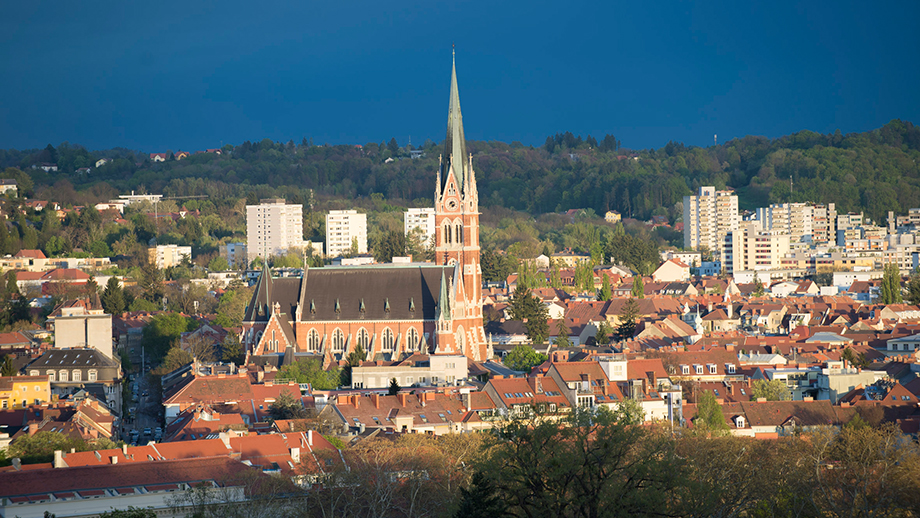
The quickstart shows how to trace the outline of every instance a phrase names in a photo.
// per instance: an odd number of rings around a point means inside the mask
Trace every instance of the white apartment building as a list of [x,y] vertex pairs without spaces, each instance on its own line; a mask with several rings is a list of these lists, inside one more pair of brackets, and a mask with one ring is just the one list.
[[150,262],[155,264],[158,268],[162,269],[177,265],[181,263],[184,257],[192,258],[192,250],[190,246],[180,246],[173,244],[168,245],[160,245],[148,248],[148,257]]
[[257,257],[267,258],[286,254],[290,248],[302,249],[304,245],[303,236],[303,225],[302,206],[298,204],[286,204],[284,199],[261,199],[259,205],[247,205],[247,256],[249,263]]
[[219,246],[219,255],[225,258],[231,270],[240,269],[245,269],[248,265],[247,244],[240,242],[235,243],[229,243]]
[[817,244],[835,243],[836,233],[836,223],[837,215],[834,202],[826,205],[814,205],[812,210],[813,214],[813,242]]
[[357,254],[367,254],[367,215],[359,213],[355,210],[338,210],[329,212],[326,216],[326,256],[331,257],[340,257],[351,252],[353,239],[357,241]]
[[814,208],[810,205],[803,203],[787,203],[783,204],[773,204],[768,207],[757,209],[757,218],[761,223],[763,230],[786,232],[790,238],[790,243],[798,243],[802,241],[811,242],[813,238],[814,228]]
[[782,267],[782,260],[790,250],[789,234],[779,231],[764,231],[758,230],[756,225],[745,225],[744,227],[731,232],[726,235],[722,249],[722,261],[723,267],[728,275],[733,275],[734,271],[757,270],[767,270],[778,269]]
[[698,196],[684,196],[684,247],[696,250],[703,246],[712,251],[721,251],[726,235],[738,229],[740,218],[738,211],[738,197],[731,191],[716,191],[714,186],[700,187]]
[[404,214],[404,234],[408,237],[411,231],[417,228],[421,229],[424,234],[424,244],[428,244],[435,236],[435,208],[410,208]]

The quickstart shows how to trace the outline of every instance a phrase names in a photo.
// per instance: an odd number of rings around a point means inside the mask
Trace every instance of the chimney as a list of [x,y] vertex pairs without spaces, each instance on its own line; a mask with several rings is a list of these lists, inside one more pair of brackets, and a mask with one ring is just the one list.
[[292,447],[294,448],[290,448],[290,455],[294,463],[299,463],[301,459],[300,458],[300,448],[298,447]]
[[313,444],[313,430],[308,430],[307,433],[307,441],[309,446],[312,446]]
[[468,412],[471,406],[471,396],[469,392],[465,392],[461,394],[461,398],[463,406]]
[[29,436],[36,435],[34,434],[38,432],[39,427],[39,423],[31,422],[33,423],[29,423]]
[[400,393],[396,396],[398,396],[399,400],[401,406],[404,407],[407,405],[409,398],[410,394],[404,393]]
[[359,408],[360,397],[362,397],[358,394],[356,394],[351,396],[351,399],[353,404],[356,409]]
[[118,456],[116,455],[114,455],[110,457],[110,461],[112,465],[114,465],[118,463]]
[[426,401],[434,401],[436,398],[436,392],[425,392],[425,397]]
[[122,447],[122,452],[127,458],[128,450],[128,446],[127,444],[123,444]]
[[766,402],[766,398],[764,398],[760,397],[762,398],[757,398],[756,402],[759,403],[764,403]]
[[257,373],[257,379],[258,383],[262,383],[264,380],[264,371],[260,370],[258,370]]
[[54,453],[53,468],[63,468],[68,466],[63,459],[63,452],[60,450],[55,450]]
[[654,371],[647,371],[646,374],[652,389],[657,389],[657,379],[656,375]]
[[13,467],[17,471],[21,470],[21,459],[17,457],[13,458],[11,462]]
[[380,396],[377,392],[372,395],[372,399],[375,409],[379,409],[380,407]]
[[543,393],[542,384],[542,376],[534,376],[529,378],[528,379],[529,383],[531,387],[535,393]]
[[219,438],[224,444],[227,449],[231,448],[230,447],[230,438],[227,432],[220,432],[219,434]]
[[273,381],[265,381],[264,384],[267,387],[272,387],[273,385]]

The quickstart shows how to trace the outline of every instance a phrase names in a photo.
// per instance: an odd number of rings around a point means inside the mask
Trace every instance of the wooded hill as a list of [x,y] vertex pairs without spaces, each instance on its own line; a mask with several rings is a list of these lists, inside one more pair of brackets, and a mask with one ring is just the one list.
[[[702,149],[672,142],[659,149],[636,151],[622,148],[610,134],[600,142],[589,136],[584,139],[567,132],[548,137],[545,146],[529,147],[516,143],[467,141],[473,157],[482,206],[508,208],[538,214],[587,207],[600,214],[612,209],[644,221],[654,215],[666,215],[671,223],[681,216],[679,203],[701,185],[736,188],[742,208],[753,208],[775,202],[836,202],[838,212],[861,211],[881,222],[889,209],[901,214],[920,205],[920,129],[909,122],[896,120],[868,133],[824,135],[806,130],[776,139],[749,136]],[[221,155],[210,153],[194,154],[180,161],[151,162],[147,154],[121,149],[90,152],[80,146],[68,144],[33,150],[0,150],[0,170],[12,167],[26,171],[36,187],[50,186],[65,178],[88,198],[102,198],[114,191],[144,190],[171,196],[210,194],[212,199],[226,197],[255,199],[279,194],[308,206],[311,188],[322,199],[370,198],[375,192],[394,205],[430,205],[441,147],[430,141],[422,146],[422,158],[409,159],[409,149],[397,147],[395,139],[388,144],[320,146],[307,141],[280,143],[265,140],[224,147]],[[57,163],[60,171],[47,173],[31,166],[42,163]],[[97,169],[95,161],[104,156],[115,160]],[[90,167],[89,175],[76,173],[81,167]]]

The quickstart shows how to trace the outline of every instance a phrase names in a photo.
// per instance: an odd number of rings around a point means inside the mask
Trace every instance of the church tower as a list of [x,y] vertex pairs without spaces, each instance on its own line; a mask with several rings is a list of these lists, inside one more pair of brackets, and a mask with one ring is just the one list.
[[467,152],[464,136],[454,53],[451,81],[447,133],[438,171],[435,195],[435,262],[442,265],[458,265],[459,278],[453,280],[454,305],[451,309],[451,315],[457,335],[456,350],[475,359],[483,354],[479,351],[485,342],[482,324],[481,268],[480,260],[478,194],[471,156]]

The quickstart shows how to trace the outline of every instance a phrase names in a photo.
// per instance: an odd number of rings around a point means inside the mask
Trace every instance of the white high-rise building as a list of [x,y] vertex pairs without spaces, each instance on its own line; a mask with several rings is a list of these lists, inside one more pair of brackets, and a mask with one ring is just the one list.
[[738,211],[738,197],[731,191],[716,191],[715,186],[700,187],[698,196],[684,196],[684,247],[696,250],[701,247],[705,247],[714,252],[721,251],[725,238],[728,233],[738,229],[740,218]]
[[814,235],[814,206],[803,203],[786,203],[784,204],[774,204],[764,208],[757,208],[757,219],[760,223],[763,230],[770,231],[784,232],[788,234],[790,243],[797,243],[803,241],[812,242]]
[[781,231],[761,231],[758,224],[748,223],[726,235],[722,249],[722,261],[723,269],[728,275],[732,275],[736,272],[741,271],[778,269],[782,267],[782,260],[790,251],[790,239],[788,233]]
[[329,212],[326,217],[326,256],[331,257],[338,257],[351,253],[353,240],[357,242],[357,254],[367,254],[367,215],[359,213],[355,210],[337,210]]
[[304,245],[303,236],[303,227],[302,206],[298,204],[286,204],[284,199],[261,199],[259,205],[247,205],[247,242],[246,251],[250,262],[257,257],[267,258],[273,256],[285,255],[291,248],[302,249]]
[[423,245],[427,245],[435,236],[435,208],[410,208],[404,215],[404,231],[407,238],[412,230],[418,228],[424,233],[424,240]]

